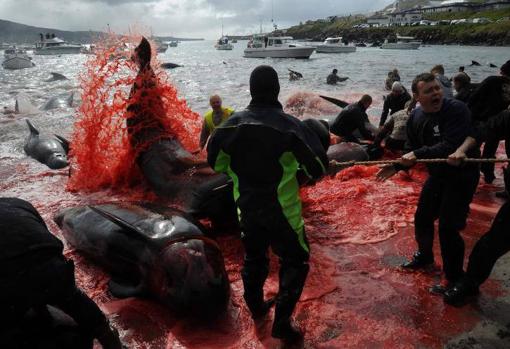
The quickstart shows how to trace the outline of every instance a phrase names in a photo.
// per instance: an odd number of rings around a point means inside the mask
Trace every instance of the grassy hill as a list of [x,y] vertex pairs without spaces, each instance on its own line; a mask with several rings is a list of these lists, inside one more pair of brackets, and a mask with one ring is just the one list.
[[88,31],[66,31],[50,28],[44,28],[31,26],[5,20],[0,20],[0,42],[19,43],[33,43],[39,40],[39,33],[53,33],[57,36],[62,38],[70,42],[86,43],[91,42],[91,40],[101,34],[100,32]]
[[510,17],[510,8],[505,9],[477,12],[473,11],[433,14],[424,16],[424,19],[436,20],[487,17],[495,22],[484,24],[469,24],[430,26],[402,27],[380,28],[371,28],[363,29],[353,28],[354,24],[364,23],[365,19],[358,17],[349,17],[337,18],[332,21],[321,20],[311,21],[289,28],[286,34],[299,38],[311,38],[317,40],[322,40],[329,36],[343,36],[349,40],[368,41],[383,41],[386,37],[395,35],[397,31],[402,35],[410,35],[415,36],[427,43],[441,43],[499,45],[505,46],[510,45],[510,20],[495,21]]

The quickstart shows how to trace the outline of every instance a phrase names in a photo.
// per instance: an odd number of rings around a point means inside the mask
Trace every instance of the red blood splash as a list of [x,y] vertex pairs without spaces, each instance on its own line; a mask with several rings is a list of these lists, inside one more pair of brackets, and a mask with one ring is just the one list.
[[[154,86],[134,94],[130,97],[129,92],[136,78],[138,67],[130,59],[132,52],[128,48],[138,44],[140,37],[126,37],[119,39],[113,35],[97,43],[97,48],[91,58],[86,62],[84,72],[79,76],[82,89],[82,104],[78,110],[71,142],[72,175],[67,187],[71,190],[96,190],[105,186],[124,187],[140,182],[140,174],[135,164],[137,152],[143,150],[144,146],[137,147],[136,152],[130,147],[125,120],[130,117],[126,107],[133,104],[143,104],[147,96],[160,102],[144,106],[143,114],[156,118],[168,137],[176,137],[187,150],[194,151],[198,146],[198,135],[200,131],[200,116],[188,107],[185,100],[179,98],[175,87],[169,83],[165,72],[159,68],[155,53],[153,53],[152,66],[154,70]],[[142,95],[149,91],[150,96]]]

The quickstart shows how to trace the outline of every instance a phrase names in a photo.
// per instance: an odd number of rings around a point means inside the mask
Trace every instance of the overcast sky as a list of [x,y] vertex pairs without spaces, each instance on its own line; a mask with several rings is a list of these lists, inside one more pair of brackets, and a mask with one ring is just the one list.
[[281,29],[309,19],[316,19],[338,14],[365,13],[381,9],[394,0],[64,0],[0,0],[0,18],[29,25],[66,30],[92,30],[105,31],[108,23],[111,29],[118,33],[127,32],[127,28],[134,25],[152,28],[154,35],[170,35],[182,37],[203,37],[211,40],[221,35],[221,24],[223,20],[225,34],[248,34],[259,31],[260,21],[267,32],[271,27],[271,14]]

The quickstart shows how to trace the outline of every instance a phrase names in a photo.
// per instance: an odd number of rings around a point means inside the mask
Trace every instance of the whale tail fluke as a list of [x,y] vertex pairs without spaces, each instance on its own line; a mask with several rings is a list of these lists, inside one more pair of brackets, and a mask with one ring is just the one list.
[[139,44],[135,49],[135,61],[139,64],[140,68],[143,68],[150,64],[151,56],[151,47],[149,41],[144,37],[143,36]]
[[35,127],[30,121],[31,120],[26,119],[26,122],[29,128],[31,134],[34,135],[39,135],[39,132]]
[[335,98],[321,95],[318,95],[322,98],[342,108],[344,108],[350,104],[346,102]]

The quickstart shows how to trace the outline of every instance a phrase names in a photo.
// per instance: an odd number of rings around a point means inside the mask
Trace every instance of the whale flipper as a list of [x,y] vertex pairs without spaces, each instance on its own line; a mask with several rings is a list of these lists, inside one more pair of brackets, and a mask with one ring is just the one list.
[[26,122],[29,128],[31,135],[39,136],[39,132],[31,122],[27,119],[26,118]]
[[133,285],[118,279],[112,279],[108,283],[109,290],[112,295],[118,298],[124,298],[142,296],[146,293],[144,285],[140,283]]
[[350,104],[346,102],[338,99],[326,96],[320,95],[318,95],[322,98],[342,108],[344,108]]
[[150,240],[144,233],[143,231],[130,223],[119,217],[115,215],[100,208],[92,206],[89,206],[89,208],[98,214],[115,224],[122,228],[121,232],[135,239],[147,242]]
[[57,138],[57,139],[62,145],[66,153],[69,153],[70,147],[70,142],[65,138],[56,134],[53,135]]

